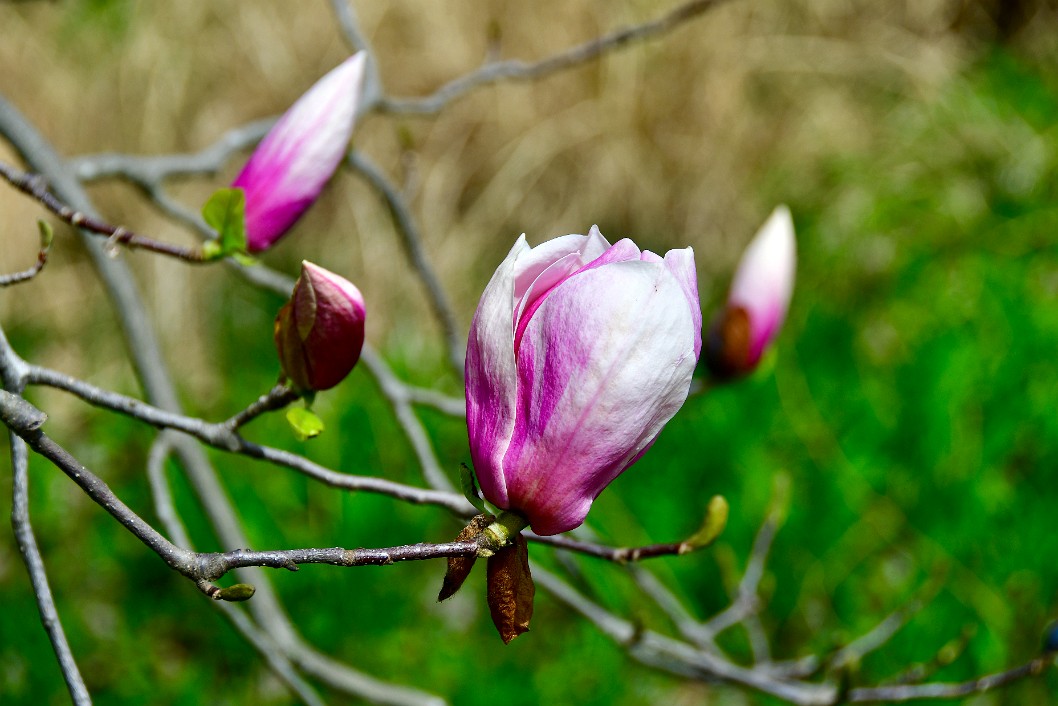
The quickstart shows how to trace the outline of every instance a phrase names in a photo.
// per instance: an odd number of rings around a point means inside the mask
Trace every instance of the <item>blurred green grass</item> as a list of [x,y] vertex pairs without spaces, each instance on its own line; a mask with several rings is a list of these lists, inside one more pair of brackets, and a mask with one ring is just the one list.
[[[726,605],[725,577],[742,566],[780,470],[793,481],[789,518],[777,537],[765,584],[770,599],[765,621],[777,659],[833,649],[868,629],[934,579],[939,594],[853,678],[873,683],[930,658],[967,628],[976,630],[961,657],[936,676],[955,681],[1020,663],[1037,652],[1042,626],[1058,615],[1058,541],[1053,526],[1058,435],[1054,401],[1058,390],[1058,255],[1055,242],[1058,93],[1055,54],[985,47],[926,96],[857,87],[878,120],[849,144],[781,148],[759,173],[748,204],[789,203],[797,221],[800,259],[794,305],[773,368],[749,380],[690,400],[645,458],[601,496],[588,519],[604,539],[619,544],[674,540],[693,530],[709,496],[722,492],[734,510],[720,545],[702,554],[656,561],[651,566],[703,617]],[[357,569],[310,566],[272,575],[293,618],[321,649],[374,675],[436,691],[458,704],[772,703],[685,683],[647,671],[541,591],[532,632],[503,649],[488,623],[480,569],[451,604],[435,604],[442,566],[426,563]],[[191,585],[173,574],[51,467],[33,459],[32,513],[64,626],[98,704],[196,704],[290,703],[289,698],[255,655]],[[441,513],[370,496],[336,493],[283,470],[216,453],[212,457],[241,512],[254,547],[369,546],[451,539],[459,524]],[[420,476],[404,438],[365,371],[319,399],[327,434],[305,445],[292,440],[278,417],[255,421],[247,436],[303,451],[324,465],[416,483]],[[203,346],[222,375],[208,398],[189,394],[189,404],[209,418],[220,418],[264,391],[276,375],[269,330],[278,301],[225,277],[212,277]],[[64,689],[9,534],[0,539],[0,692],[4,704],[65,703]],[[53,414],[54,435],[106,479],[133,508],[152,518],[143,461],[151,430],[36,390],[30,396]],[[403,377],[427,385],[446,378],[441,350],[399,323],[383,338],[385,353]],[[609,606],[663,627],[620,568],[577,557],[587,585]],[[464,425],[426,411],[422,414],[441,458],[452,472],[467,456]],[[1049,704],[1058,686],[1054,673],[972,702]],[[25,358],[50,350],[48,322],[17,318],[6,333]],[[216,548],[176,467],[169,469],[176,497],[200,549]],[[756,87],[762,113],[791,79],[765,76]],[[105,369],[115,352],[105,347],[82,349],[86,370]],[[722,275],[703,285],[703,300],[719,301],[726,283]],[[626,232],[627,218],[602,213],[603,232]],[[497,243],[477,257],[485,271],[507,251]],[[724,643],[744,657],[749,649],[737,631]],[[550,550],[532,547],[544,566],[554,564]],[[0,463],[0,486],[9,485],[10,467]],[[91,310],[100,330],[107,316]]]

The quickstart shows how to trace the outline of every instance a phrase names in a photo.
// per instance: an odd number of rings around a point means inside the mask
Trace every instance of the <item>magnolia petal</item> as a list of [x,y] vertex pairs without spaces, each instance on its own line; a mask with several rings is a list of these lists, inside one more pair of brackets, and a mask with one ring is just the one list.
[[640,456],[686,399],[695,358],[692,316],[681,285],[664,265],[635,259],[583,270],[554,289],[529,321],[518,355],[518,400],[516,424],[503,463],[509,506],[525,512],[535,532],[549,535],[579,526],[598,493]]
[[516,276],[520,258],[531,252],[523,234],[518,239],[491,279],[483,294],[471,325],[465,365],[467,420],[471,452],[478,481],[485,497],[501,508],[507,508],[507,491],[502,469],[502,459],[514,427],[517,383],[512,316]]
[[699,297],[697,275],[695,266],[693,248],[687,248],[668,251],[663,259],[664,263],[680,285],[684,293],[691,313],[694,329],[694,350],[696,359],[700,356],[702,345],[702,314]]
[[348,59],[323,77],[295,102],[266,135],[233,183],[245,191],[247,246],[252,253],[267,249],[288,230],[317,198],[345,155],[355,122],[365,70],[366,55],[361,52]]
[[[542,303],[553,288],[570,277],[581,272],[613,263],[639,259],[640,251],[629,239],[623,239],[586,264],[575,267],[578,262],[583,262],[585,253],[565,257],[547,269],[537,281],[545,278],[552,283],[546,288],[533,285],[534,293],[523,298],[522,309],[518,313],[515,337],[515,349],[517,353],[524,330],[536,310]],[[592,236],[596,235],[605,242],[598,230],[597,226],[592,226]]]
[[516,268],[514,298],[514,324],[516,331],[516,341],[520,338],[518,324],[525,310],[557,284],[605,252],[610,246],[595,226],[587,236],[573,234],[559,237],[543,243],[520,257]]
[[747,363],[751,366],[755,365],[766,347],[777,335],[784,321],[792,294],[796,265],[794,226],[789,209],[781,204],[774,211],[745,250],[733,280],[728,302],[728,307],[740,307],[747,312],[750,328],[750,337]]
[[326,390],[340,383],[358,362],[364,341],[366,310],[362,295],[352,283],[325,269],[306,261],[302,263],[302,272],[295,285],[290,301],[280,310],[275,323],[275,342],[284,374],[299,390]]

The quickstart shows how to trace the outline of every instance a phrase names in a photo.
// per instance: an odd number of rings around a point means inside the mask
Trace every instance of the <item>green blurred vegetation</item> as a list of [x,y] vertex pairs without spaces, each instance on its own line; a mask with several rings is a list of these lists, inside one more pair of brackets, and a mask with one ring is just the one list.
[[[869,657],[852,679],[873,683],[933,658],[944,645],[966,633],[965,651],[936,677],[957,681],[1024,662],[1038,651],[1042,628],[1058,614],[1058,535],[1052,525],[1058,500],[1058,242],[1058,46],[1042,40],[1002,47],[975,39],[952,72],[922,92],[886,83],[844,86],[848,100],[869,106],[862,133],[824,136],[855,121],[768,138],[776,154],[747,168],[745,206],[760,220],[777,201],[790,204],[798,227],[799,267],[793,307],[773,365],[749,380],[691,399],[640,463],[599,498],[588,520],[604,540],[623,545],[678,539],[693,531],[710,496],[721,492],[733,506],[729,526],[717,546],[700,554],[652,561],[651,566],[703,618],[724,607],[731,578],[742,567],[780,470],[790,474],[792,498],[787,521],[777,537],[765,581],[770,604],[764,618],[777,659],[832,650],[859,634],[933,584],[935,598],[886,647]],[[772,703],[763,697],[681,682],[638,666],[586,623],[540,591],[532,632],[504,648],[493,632],[484,603],[482,569],[449,604],[435,604],[443,566],[417,563],[381,568],[308,567],[272,575],[290,613],[310,641],[370,674],[432,690],[461,705]],[[31,500],[38,537],[71,645],[98,704],[223,704],[284,704],[292,701],[261,661],[192,585],[174,574],[47,464],[33,458]],[[256,548],[383,545],[451,539],[460,525],[441,512],[371,496],[338,493],[283,470],[212,452]],[[268,333],[279,300],[212,272],[195,281],[207,291],[201,346],[222,376],[209,376],[209,396],[187,391],[189,406],[209,419],[222,418],[267,389],[277,373]],[[364,370],[316,403],[328,431],[315,441],[297,443],[278,414],[253,422],[246,435],[289,447],[333,468],[420,483],[419,470],[391,412]],[[65,691],[9,533],[0,535],[0,701],[7,705],[65,703]],[[154,519],[143,465],[152,430],[36,389],[30,397],[53,414],[53,435],[107,480],[131,507]],[[384,352],[403,378],[458,394],[435,340],[393,323],[383,338]],[[573,556],[583,583],[613,609],[665,628],[620,567]],[[762,73],[746,81],[746,104],[763,115],[778,106],[789,112],[805,77]],[[452,472],[468,457],[463,423],[422,410],[439,456]],[[54,356],[53,321],[15,317],[4,329],[24,357]],[[971,701],[975,704],[1051,704],[1058,687],[1054,673]],[[199,549],[217,548],[176,466],[169,473],[180,508]],[[721,300],[732,255],[714,257],[698,244],[705,302]],[[664,235],[630,232],[632,203],[595,215],[603,230],[666,242]],[[82,371],[110,370],[121,347],[112,341],[77,351]],[[495,243],[475,258],[479,284],[507,248]],[[95,331],[113,331],[108,314],[89,307],[84,325]],[[639,219],[665,229],[663,200]],[[748,658],[744,636],[734,630],[725,644]],[[545,566],[555,565],[552,551],[534,545],[530,552]],[[135,32],[125,11],[106,31]],[[121,391],[136,391],[127,372],[112,376]],[[0,462],[0,488],[9,486],[10,466]],[[129,4],[91,1],[84,8]]]

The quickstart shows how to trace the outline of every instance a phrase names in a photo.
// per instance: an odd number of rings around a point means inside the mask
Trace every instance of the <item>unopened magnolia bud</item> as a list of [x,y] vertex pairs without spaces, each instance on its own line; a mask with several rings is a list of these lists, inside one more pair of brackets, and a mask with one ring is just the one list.
[[586,235],[570,234],[530,248],[522,235],[494,274],[481,299],[471,327],[466,362],[467,419],[471,454],[484,498],[499,508],[516,512],[530,522],[534,532],[547,536],[579,527],[601,490],[642,456],[688,396],[692,374],[701,349],[701,314],[692,249],[670,250],[664,257],[641,249],[626,238],[611,246],[596,226]]
[[274,337],[283,373],[299,391],[315,391],[329,389],[346,377],[359,360],[364,340],[365,307],[361,293],[352,283],[325,269],[305,261],[289,302],[283,306],[276,317]]
[[323,77],[291,106],[264,138],[231,186],[244,189],[247,248],[252,253],[260,252],[272,246],[301,216],[318,197],[346,154],[357,114],[365,68],[366,56],[361,52],[348,59]]
[[754,370],[768,347],[778,335],[786,316],[793,289],[796,260],[793,223],[789,210],[784,206],[779,206],[760,229],[744,253],[735,275],[726,306],[714,319],[704,340],[703,362],[715,378],[723,380],[747,374]]

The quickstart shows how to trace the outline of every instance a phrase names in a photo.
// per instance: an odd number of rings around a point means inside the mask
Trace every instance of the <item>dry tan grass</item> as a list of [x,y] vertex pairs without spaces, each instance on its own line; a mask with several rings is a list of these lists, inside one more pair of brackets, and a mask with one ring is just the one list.
[[[625,49],[594,63],[529,84],[502,84],[477,90],[431,118],[373,115],[357,129],[356,144],[408,187],[433,262],[450,291],[465,325],[491,270],[523,230],[533,242],[598,224],[611,239],[628,236],[653,249],[695,245],[705,293],[724,280],[736,256],[783,190],[761,187],[778,166],[870,145],[879,108],[872,96],[895,93],[921,101],[960,64],[964,40],[949,30],[960,2],[871,3],[835,0],[729,2],[661,39]],[[200,149],[234,125],[279,112],[348,52],[325,3],[211,1],[114,3],[125,14],[111,22],[91,17],[79,2],[0,4],[0,66],[5,67],[0,88],[65,155],[112,150],[145,154]],[[502,57],[541,58],[616,27],[656,16],[677,3],[545,0],[533,3],[405,0],[355,3],[366,34],[377,49],[384,85],[394,95],[420,95],[481,64],[497,31]],[[389,216],[372,191],[354,175],[344,173],[284,243],[264,260],[292,272],[301,258],[313,259],[357,281],[369,299],[372,339],[411,341],[436,332],[418,284],[400,254]],[[98,328],[111,325],[107,313],[84,314],[104,295],[64,228],[45,278],[0,295],[5,326],[44,320],[55,341],[42,361],[81,375],[87,362],[67,341],[95,340],[105,361],[118,352]],[[207,358],[201,297],[216,294],[228,275],[135,254],[131,258],[168,343],[182,351],[174,365],[191,380]],[[38,208],[26,198],[0,187],[0,270],[10,271],[32,262]],[[189,236],[162,218],[129,187],[110,184],[91,187],[106,218],[163,239],[186,240]],[[231,164],[217,179],[175,185],[175,194],[194,207],[231,179],[240,164]],[[0,145],[0,159],[14,156]]]

